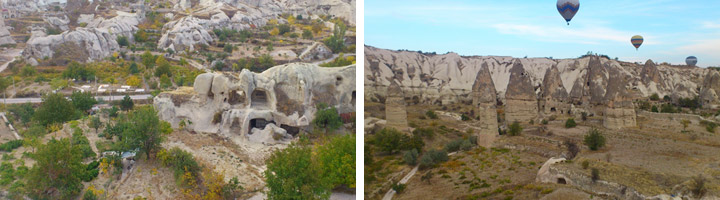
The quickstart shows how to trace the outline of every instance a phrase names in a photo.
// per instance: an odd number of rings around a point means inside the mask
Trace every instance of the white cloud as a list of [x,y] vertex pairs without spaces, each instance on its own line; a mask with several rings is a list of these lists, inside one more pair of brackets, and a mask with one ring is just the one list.
[[708,21],[702,23],[702,27],[708,29],[720,29],[720,22]]

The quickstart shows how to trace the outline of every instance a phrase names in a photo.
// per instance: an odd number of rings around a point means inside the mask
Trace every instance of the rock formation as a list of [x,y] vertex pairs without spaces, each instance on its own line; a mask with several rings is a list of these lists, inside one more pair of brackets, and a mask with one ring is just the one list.
[[355,74],[355,66],[331,68],[323,68],[312,64],[292,63],[273,67],[259,74],[244,70],[239,73],[207,73],[197,76],[193,88],[182,88],[175,91],[162,93],[154,98],[154,104],[161,119],[169,122],[176,128],[181,121],[191,122],[186,128],[197,132],[216,133],[240,143],[245,142],[272,144],[283,138],[289,137],[284,133],[295,135],[302,129],[308,127],[313,119],[316,111],[315,106],[321,102],[337,108],[340,113],[354,112]]
[[473,107],[477,108],[475,112],[478,116],[477,121],[478,119],[477,127],[480,128],[477,144],[485,147],[490,147],[499,133],[497,131],[498,127],[496,101],[496,90],[490,73],[487,64],[483,64],[481,69],[478,73],[472,88]]
[[0,45],[13,44],[15,44],[15,42],[12,38],[10,33],[4,23],[4,21],[1,16],[0,19]]
[[510,68],[510,76],[506,94],[505,93],[506,104],[505,117],[509,123],[516,122],[527,122],[534,119],[538,116],[538,103],[534,87],[527,73],[523,67],[523,64],[516,60],[513,64],[513,68]]
[[702,89],[699,96],[700,101],[704,108],[716,108],[719,103],[720,105],[720,100],[718,95],[720,94],[720,73],[715,70],[711,70],[706,76],[702,85]]
[[567,114],[570,109],[569,99],[569,95],[562,82],[559,70],[558,71],[557,66],[553,66],[549,68],[545,74],[541,88],[540,110],[546,115],[563,114]]
[[316,42],[314,43],[308,47],[302,52],[298,58],[304,61],[319,60],[326,59],[332,56],[332,51],[324,44],[320,42]]
[[403,91],[397,83],[393,82],[388,88],[386,101],[385,99],[386,121],[387,121],[386,126],[396,129],[409,134],[407,118],[407,114]]
[[172,21],[164,25],[163,30],[164,33],[158,43],[158,49],[172,49],[177,52],[184,51],[194,51],[194,45],[204,44],[206,45],[210,44],[213,40],[212,36],[208,32],[205,27],[200,25],[200,19],[190,16],[174,21]]
[[[133,13],[127,13],[118,11],[118,16],[109,19],[98,18],[83,28],[81,26],[73,31],[67,31],[57,35],[48,35],[34,31],[32,36],[27,43],[26,49],[23,54],[26,59],[35,59],[52,58],[59,51],[77,51],[87,55],[87,61],[102,59],[110,55],[120,48],[117,42],[117,37],[122,35],[132,40],[133,34],[137,29],[139,21],[138,16]],[[73,47],[73,49],[68,49],[68,47]]]
[[709,108],[720,105],[720,73],[714,70],[696,67],[673,66],[665,64],[657,64],[650,60],[643,64],[630,63],[614,60],[599,56],[585,56],[575,59],[519,58],[496,56],[461,56],[455,53],[442,54],[402,51],[394,51],[365,46],[365,99],[381,101],[391,81],[396,81],[405,93],[405,98],[417,99],[419,103],[442,105],[457,103],[472,102],[475,97],[474,85],[483,66],[487,66],[490,79],[494,84],[497,102],[505,105],[507,122],[517,121],[525,123],[534,118],[542,115],[563,114],[574,116],[583,112],[605,118],[604,126],[614,128],[631,127],[636,125],[632,102],[638,99],[645,99],[653,94],[668,95],[674,98],[693,98],[699,95],[704,107]]

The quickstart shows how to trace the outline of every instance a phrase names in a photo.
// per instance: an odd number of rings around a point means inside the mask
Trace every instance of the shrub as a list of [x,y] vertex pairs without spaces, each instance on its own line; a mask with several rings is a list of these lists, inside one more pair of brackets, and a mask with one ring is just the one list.
[[412,133],[415,135],[419,135],[419,136],[431,139],[434,137],[434,133],[433,129],[429,128],[417,128],[412,131]]
[[660,100],[659,95],[656,93],[652,94],[649,98],[651,99],[649,100],[656,101]]
[[653,112],[658,113],[659,111],[657,107],[658,106],[653,105],[651,108],[651,112]]
[[520,123],[516,121],[512,123],[509,128],[509,135],[512,136],[519,136],[521,133],[523,129],[523,127],[519,124]]
[[401,150],[410,150],[415,149],[418,151],[422,151],[422,149],[424,145],[424,143],[422,139],[419,135],[408,136],[404,134],[403,134],[401,138],[401,140],[399,148]]
[[436,164],[444,162],[448,160],[449,160],[449,158],[446,151],[442,150],[431,150],[427,152],[420,158],[420,168],[424,169],[434,167]]
[[663,113],[677,113],[678,111],[672,104],[666,103],[661,106],[661,110],[659,110]]
[[465,114],[462,114],[461,116],[461,120],[464,121],[469,121],[471,118]]
[[388,153],[393,153],[398,149],[401,142],[402,137],[402,133],[401,133],[397,130],[393,128],[384,128],[376,134],[375,133],[374,140],[374,144],[379,147],[381,151]]
[[589,166],[589,161],[588,160],[584,160],[582,163],[582,167],[583,169],[587,169]]
[[436,113],[432,110],[429,110],[424,114],[431,119],[438,119],[438,117]]
[[15,149],[21,147],[23,144],[23,140],[13,140],[9,141],[0,145],[0,150],[8,152],[10,152]]
[[222,112],[216,112],[213,117],[212,123],[215,124],[217,124],[221,122],[222,118]]
[[599,170],[596,168],[592,168],[591,171],[591,178],[593,182],[594,182],[600,179],[599,174]]
[[541,121],[541,124],[546,125],[549,123],[548,120],[544,119]]
[[572,160],[580,151],[580,149],[575,142],[569,141],[571,140],[567,140],[564,142],[568,152],[568,156],[567,158],[568,160]]
[[401,193],[403,192],[406,187],[406,185],[405,184],[401,184],[395,183],[397,184],[393,184],[392,189],[396,191],[396,193],[400,194]]
[[708,132],[713,133],[715,132],[715,128],[719,125],[718,124],[713,122],[707,121],[701,121],[701,124],[703,124]]
[[588,114],[585,112],[581,112],[581,118],[584,122],[585,121],[587,120]]
[[477,145],[477,136],[475,135],[470,136],[468,138],[469,142],[473,145]]
[[573,128],[577,126],[576,122],[575,122],[574,118],[569,118],[567,121],[566,119],[565,128]]
[[405,151],[403,154],[403,159],[405,163],[405,164],[413,166],[417,164],[418,155],[418,151],[415,149],[411,149],[413,150]]
[[461,145],[463,141],[462,139],[457,139],[459,140],[454,140],[446,144],[444,148],[446,152],[454,152],[459,150]]
[[117,42],[119,46],[123,47],[127,47],[129,44],[128,38],[125,36],[118,36],[117,38]]
[[164,166],[170,167],[174,171],[174,175],[177,181],[178,180],[183,184],[191,180],[184,179],[182,178],[184,174],[189,173],[193,177],[198,177],[200,170],[200,165],[197,163],[192,154],[177,147],[175,147],[168,151],[164,149],[158,152],[156,156],[161,162]]
[[97,200],[97,196],[90,190],[87,190],[83,196],[82,200]]
[[312,122],[316,127],[322,128],[326,130],[335,130],[341,127],[343,123],[341,118],[336,108],[334,107],[329,107],[324,104],[319,104],[317,107],[317,112]]
[[470,150],[472,148],[473,144],[468,140],[462,140],[462,142],[460,146],[460,149],[466,151]]
[[601,135],[603,134],[597,129],[593,128],[588,131],[588,133],[584,138],[584,144],[590,148],[590,150],[594,151],[599,149],[603,147],[605,144],[605,137]]
[[700,198],[704,196],[707,191],[707,187],[705,183],[705,178],[700,175],[693,177],[693,183],[691,187],[691,191],[695,197]]

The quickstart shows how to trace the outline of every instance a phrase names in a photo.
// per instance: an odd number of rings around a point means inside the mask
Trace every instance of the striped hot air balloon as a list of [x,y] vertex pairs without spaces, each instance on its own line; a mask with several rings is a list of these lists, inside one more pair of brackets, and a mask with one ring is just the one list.
[[558,0],[556,5],[558,11],[566,21],[569,26],[569,23],[576,14],[578,12],[580,4],[579,5],[579,0]]
[[689,66],[694,66],[696,65],[698,61],[696,57],[694,56],[690,56],[686,58],[686,64]]
[[631,38],[631,42],[636,49],[637,50],[642,44],[644,40],[642,36],[638,35],[636,35]]

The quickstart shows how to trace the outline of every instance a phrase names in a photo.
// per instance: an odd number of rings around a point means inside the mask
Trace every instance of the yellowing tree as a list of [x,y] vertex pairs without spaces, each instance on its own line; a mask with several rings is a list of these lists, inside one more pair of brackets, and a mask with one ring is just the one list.
[[279,33],[280,32],[278,28],[276,27],[274,28],[270,31],[271,36],[272,35],[273,36],[277,36]]
[[295,24],[296,20],[297,19],[293,16],[291,15],[290,14],[287,18],[288,23],[291,24]]
[[139,87],[141,83],[141,81],[138,77],[134,76],[130,76],[126,81],[126,84],[130,86],[137,87]]

